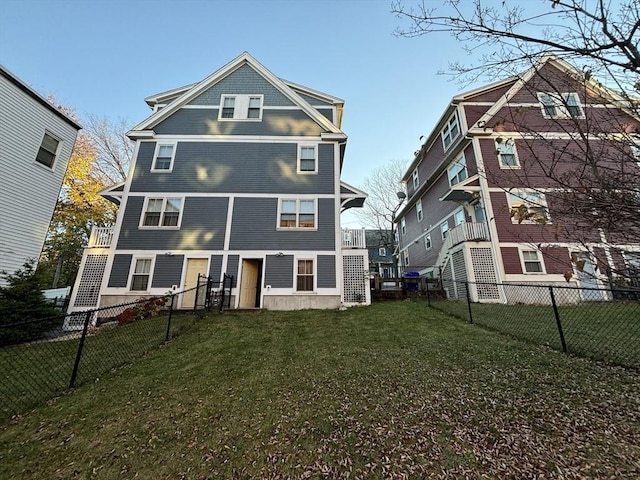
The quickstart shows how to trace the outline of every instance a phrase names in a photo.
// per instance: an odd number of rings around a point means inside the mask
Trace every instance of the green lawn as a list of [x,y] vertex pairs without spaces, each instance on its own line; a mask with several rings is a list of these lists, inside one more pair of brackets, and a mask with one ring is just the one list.
[[[558,305],[558,312],[568,352],[589,358],[632,368],[640,368],[640,302],[591,302],[579,304]],[[471,308],[474,323],[515,337],[519,339],[562,350],[562,345],[552,305],[533,305],[519,304],[513,305],[472,303]],[[468,304],[464,302],[448,301],[433,301],[432,306],[468,322],[469,318]]]
[[640,473],[640,381],[636,371],[598,364],[513,340],[449,317],[420,303],[394,302],[343,311],[228,313],[204,319],[166,346],[125,367],[8,423],[0,432],[0,478],[51,479],[88,478],[192,479],[221,478],[637,478]]

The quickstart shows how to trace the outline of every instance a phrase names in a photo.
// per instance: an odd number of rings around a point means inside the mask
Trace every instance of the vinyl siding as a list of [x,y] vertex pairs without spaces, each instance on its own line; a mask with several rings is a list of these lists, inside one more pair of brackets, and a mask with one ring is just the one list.
[[211,255],[209,275],[214,283],[222,281],[222,262],[223,258],[222,255]]
[[336,260],[334,255],[318,255],[317,260],[317,288],[336,288]]
[[273,288],[293,288],[294,257],[289,255],[287,256],[279,257],[272,255],[266,255],[265,281],[264,286],[270,285]]
[[523,273],[519,255],[517,247],[500,247],[504,268],[504,274],[519,274]]
[[[0,76],[0,201],[5,208],[0,223],[0,269],[12,273],[29,258],[39,259],[68,162],[77,134],[77,129],[23,91],[1,74]],[[46,130],[61,140],[53,167],[50,169],[34,161]]]
[[170,289],[174,285],[180,285],[182,270],[184,259],[184,255],[178,255],[168,256],[163,254],[156,256],[151,288],[165,288]]
[[276,110],[262,109],[262,121],[250,120],[234,120],[218,121],[218,108],[204,109],[194,109],[182,108],[152,128],[158,135],[251,135],[274,136],[318,136],[325,131],[318,123],[301,110]]
[[210,105],[219,106],[221,97],[224,93],[230,95],[237,94],[264,94],[264,105],[273,106],[292,106],[295,104],[251,67],[247,65],[243,65],[219,81],[213,86],[189,102],[190,105]]
[[180,142],[177,146],[172,173],[162,173],[150,172],[156,142],[141,142],[131,185],[131,192],[161,192],[254,193],[334,193],[335,188],[334,147],[330,144],[318,144],[318,173],[314,175],[296,175],[298,148],[298,143]]
[[115,254],[108,283],[108,287],[127,287],[128,277],[132,259],[132,255],[128,254]]
[[117,246],[118,249],[168,250],[174,249],[187,250],[219,250],[223,248],[225,234],[228,198],[189,197],[185,198],[180,229],[142,229],[138,228],[144,203],[144,197],[130,196],[127,202]]
[[318,207],[317,230],[277,230],[277,224],[278,198],[235,198],[229,250],[335,250],[335,205],[333,199],[317,199]]
[[227,264],[226,273],[228,275],[233,276],[232,287],[234,289],[237,285],[239,265],[239,255],[229,255],[227,260]]
[[308,103],[313,106],[332,106],[332,103],[330,103],[326,101],[321,100],[317,98],[294,90],[300,97]]

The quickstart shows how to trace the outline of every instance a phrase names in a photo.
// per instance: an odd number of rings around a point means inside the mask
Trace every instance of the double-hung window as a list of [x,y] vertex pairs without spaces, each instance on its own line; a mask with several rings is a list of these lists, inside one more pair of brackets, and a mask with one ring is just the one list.
[[416,202],[416,210],[417,218],[418,222],[421,222],[423,219],[423,211],[422,204],[421,200],[418,200],[417,204]]
[[544,224],[549,223],[550,219],[547,207],[546,199],[544,193],[533,191],[518,190],[508,193],[510,215],[513,224]]
[[538,98],[541,104],[542,113],[545,118],[581,118],[584,116],[579,97],[577,93],[566,93],[544,92],[538,92]]
[[60,142],[61,141],[55,138],[49,133],[45,132],[40,146],[35,161],[49,168],[53,168],[54,163],[57,153]]
[[524,273],[544,273],[540,256],[540,252],[533,250],[522,250],[521,252],[524,269]]
[[497,138],[495,142],[496,148],[496,152],[498,156],[501,168],[515,168],[519,167],[518,159],[516,154],[516,150],[515,143],[513,139],[509,139]]
[[432,247],[432,245],[431,234],[427,234],[424,238],[424,242],[425,248],[426,250],[430,250]]
[[464,210],[460,210],[456,211],[454,215],[454,225],[456,226],[461,224],[465,222],[465,217]]
[[406,250],[403,250],[403,265],[406,267],[408,267],[410,263],[408,249],[404,249]]
[[136,258],[133,270],[131,274],[130,287],[131,291],[148,291],[152,262],[152,258]]
[[412,178],[413,186],[414,190],[417,190],[419,186],[419,176],[417,168],[413,171]]
[[440,227],[441,231],[441,236],[442,240],[445,240],[447,237],[449,228],[448,221],[446,221],[442,223]]
[[298,173],[317,173],[317,149],[315,145],[300,145],[298,149]]
[[299,259],[297,262],[297,267],[296,290],[299,291],[314,291],[314,269],[313,260],[307,259]]
[[466,160],[464,156],[461,156],[449,167],[448,172],[448,177],[450,186],[453,186],[461,182],[467,178],[468,174],[466,164]]
[[161,171],[170,172],[172,169],[175,150],[175,144],[158,144],[156,147],[152,168],[152,171]]
[[401,232],[402,236],[406,235],[406,222],[404,216],[401,220]]
[[444,149],[446,151],[460,134],[460,130],[457,113],[456,111],[449,119],[447,123],[441,132],[441,136]]
[[220,105],[219,120],[261,120],[263,107],[263,95],[222,95]]
[[386,257],[386,248],[384,247],[380,247],[378,253],[379,256],[382,257]]
[[163,228],[179,227],[182,208],[182,198],[148,198],[144,210],[140,227],[154,227]]
[[280,199],[280,211],[279,228],[289,228],[312,229],[316,227],[316,201],[312,199],[311,200],[303,199]]

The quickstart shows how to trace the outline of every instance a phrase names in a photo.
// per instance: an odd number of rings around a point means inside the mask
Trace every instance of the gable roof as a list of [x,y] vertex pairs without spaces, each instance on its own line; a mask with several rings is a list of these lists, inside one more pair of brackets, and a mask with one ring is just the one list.
[[56,107],[41,95],[30,87],[14,74],[3,66],[0,64],[0,76],[4,77],[18,88],[37,102],[66,122],[77,130],[83,129],[78,123]]
[[[170,98],[179,93],[177,98],[173,99],[166,107],[156,112],[142,122],[133,127],[126,135],[135,138],[137,132],[149,130],[174,113],[184,105],[237,69],[245,64],[250,66],[318,124],[330,133],[344,136],[343,132],[334,124],[321,114],[299,95],[294,90],[290,85],[276,76],[254,58],[246,51],[222,67],[200,82],[159,94],[146,99],[147,103],[151,101]],[[306,88],[312,95],[326,95]],[[304,88],[296,85],[295,88]]]

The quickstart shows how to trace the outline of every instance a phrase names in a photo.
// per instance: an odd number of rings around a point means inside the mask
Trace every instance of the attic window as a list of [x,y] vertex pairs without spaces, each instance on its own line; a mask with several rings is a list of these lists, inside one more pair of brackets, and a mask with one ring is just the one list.
[[538,98],[541,104],[542,111],[544,118],[584,118],[584,116],[577,93],[570,93],[540,92],[538,94]]
[[460,134],[460,131],[458,119],[457,112],[455,112],[449,119],[446,125],[441,132],[441,136],[443,144],[444,150],[446,151]]
[[263,95],[222,95],[220,104],[221,106],[219,116],[219,120],[227,121],[244,120],[261,121],[263,101]]

